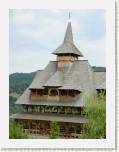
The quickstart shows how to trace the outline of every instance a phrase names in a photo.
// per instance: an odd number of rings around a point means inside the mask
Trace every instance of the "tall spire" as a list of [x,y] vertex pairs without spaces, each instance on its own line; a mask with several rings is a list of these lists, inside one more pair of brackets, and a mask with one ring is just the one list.
[[72,32],[71,19],[70,21],[71,17],[71,13],[69,11],[69,19],[66,31],[64,39],[64,42],[68,42],[73,43],[73,36]]
[[64,39],[63,43],[53,52],[53,54],[58,55],[64,54],[62,55],[66,54],[64,55],[68,54],[66,55],[71,54],[75,54],[73,55],[82,57],[83,55],[82,54],[75,45],[73,41],[73,36],[72,32],[71,19],[70,21],[71,17],[71,13],[69,11],[68,18],[69,19],[68,23]]

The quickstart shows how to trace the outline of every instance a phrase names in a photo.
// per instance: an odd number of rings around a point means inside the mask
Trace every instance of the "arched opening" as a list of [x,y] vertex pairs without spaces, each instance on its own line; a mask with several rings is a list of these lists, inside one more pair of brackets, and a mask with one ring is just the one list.
[[57,96],[58,94],[58,90],[55,89],[51,89],[49,93],[49,96]]

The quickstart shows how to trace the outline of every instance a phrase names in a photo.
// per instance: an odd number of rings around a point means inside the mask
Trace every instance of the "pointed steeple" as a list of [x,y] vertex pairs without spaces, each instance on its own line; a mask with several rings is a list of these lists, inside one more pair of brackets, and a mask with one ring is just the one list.
[[82,54],[74,44],[73,39],[72,28],[71,23],[71,19],[70,21],[71,15],[69,11],[69,19],[65,35],[63,43],[52,53],[56,55],[67,54],[75,54],[73,55],[82,57],[83,55]]
[[64,42],[68,42],[73,43],[73,36],[72,32],[71,19],[71,13],[69,11],[69,18],[67,27],[64,39]]
[[68,42],[73,43],[73,38],[72,29],[71,22],[68,22],[67,28],[64,39],[64,42]]

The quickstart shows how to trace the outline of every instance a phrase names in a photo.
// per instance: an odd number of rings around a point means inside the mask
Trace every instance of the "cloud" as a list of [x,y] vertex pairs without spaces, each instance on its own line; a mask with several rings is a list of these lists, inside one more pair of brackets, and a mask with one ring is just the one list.
[[31,13],[27,13],[17,14],[16,12],[15,17],[15,22],[20,23],[25,23],[26,21],[26,23],[30,22],[30,24],[33,20],[34,22],[33,14]]
[[45,68],[45,67],[48,63],[50,61],[55,60],[56,56],[55,56],[50,53],[48,53],[45,51],[34,52],[33,50],[18,50],[16,51],[12,49],[10,51],[10,73],[21,72],[25,72],[25,73],[34,71],[39,70]]
[[85,57],[86,58],[88,59],[90,64],[94,66],[105,66],[106,63],[105,62],[106,58],[105,60],[105,49],[106,51],[105,44],[105,36],[100,39],[92,40],[84,40],[86,41],[80,40],[79,44],[78,42],[77,45],[78,47]]

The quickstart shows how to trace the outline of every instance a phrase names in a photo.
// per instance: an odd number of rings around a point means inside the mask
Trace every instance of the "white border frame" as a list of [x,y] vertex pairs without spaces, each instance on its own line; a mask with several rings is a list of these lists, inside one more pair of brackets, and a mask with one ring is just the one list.
[[[115,1],[113,0],[89,0],[91,1],[83,0],[76,0],[78,1],[70,0],[40,0],[36,1],[32,0],[22,0],[18,1],[14,0],[4,0],[2,8],[0,8],[0,17],[1,21],[0,30],[0,44],[0,49],[1,53],[0,58],[0,71],[1,69],[0,78],[1,89],[0,92],[1,92],[0,99],[1,104],[0,109],[0,143],[2,148],[115,148]],[[106,11],[106,67],[106,86],[107,90],[106,101],[106,135],[107,135],[106,139],[54,139],[56,140],[50,139],[9,139],[9,83],[9,9],[22,9],[20,8],[25,9],[105,9]]]

